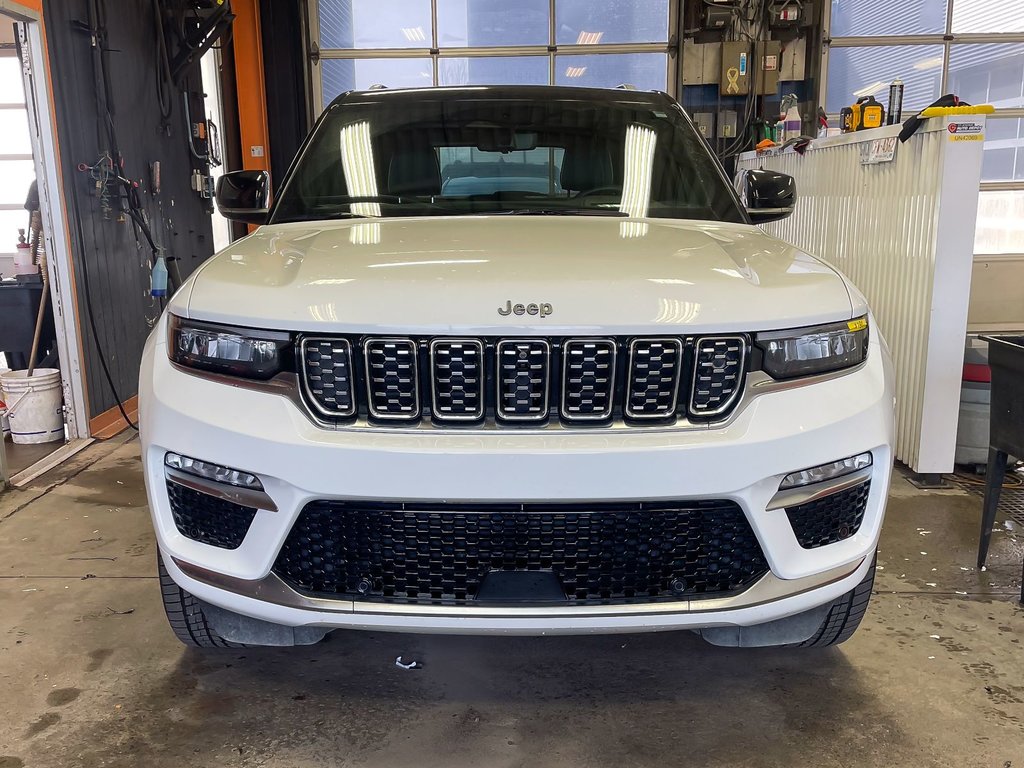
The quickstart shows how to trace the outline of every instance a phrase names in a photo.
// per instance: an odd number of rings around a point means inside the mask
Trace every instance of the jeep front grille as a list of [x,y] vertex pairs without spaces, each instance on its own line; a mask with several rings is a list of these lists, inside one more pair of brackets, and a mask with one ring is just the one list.
[[628,417],[639,419],[658,419],[674,413],[677,405],[682,356],[682,342],[678,339],[634,339],[630,345],[630,359],[628,371],[627,396],[625,411]]
[[370,339],[365,342],[364,349],[366,370],[365,375],[369,412],[374,418],[390,420],[407,420],[419,417],[419,385],[417,369],[417,344],[409,339]]
[[482,338],[337,337],[307,336],[299,341],[302,393],[315,417],[330,424],[362,419],[372,423],[395,424],[473,425],[488,422],[504,427],[552,424],[601,426],[619,421],[628,424],[670,424],[679,420],[720,421],[728,417],[742,393],[750,345],[744,336],[597,338]]
[[614,401],[616,344],[613,340],[600,339],[596,340],[568,340],[563,345],[562,417],[570,421],[602,421],[611,417]]
[[519,340],[500,340],[496,346],[497,388],[496,406],[497,416],[501,419],[515,422],[544,420],[548,417],[550,354],[550,344],[545,340],[523,339]]
[[351,345],[347,339],[331,338],[305,338],[301,344],[301,354],[303,362],[302,373],[304,387],[316,410],[325,415],[345,417],[355,415],[355,402],[352,371]]
[[712,416],[722,414],[731,407],[741,390],[741,381],[745,366],[746,344],[744,337],[701,337],[696,340],[694,372],[690,409],[692,413]]
[[484,349],[481,341],[473,339],[435,339],[430,346],[432,380],[433,412],[437,418],[466,421],[476,421],[484,416]]

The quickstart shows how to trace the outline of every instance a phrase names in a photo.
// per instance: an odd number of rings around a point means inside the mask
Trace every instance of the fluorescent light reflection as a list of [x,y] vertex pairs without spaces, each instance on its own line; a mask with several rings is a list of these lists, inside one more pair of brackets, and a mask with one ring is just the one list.
[[623,192],[619,207],[621,211],[634,218],[642,218],[647,215],[650,199],[653,163],[657,137],[652,129],[639,125],[630,125],[626,132]]
[[[370,134],[369,124],[366,120],[343,127],[340,133],[340,141],[343,170],[349,197],[377,197],[378,193]],[[356,215],[380,218],[381,212],[379,204],[375,202],[350,203],[350,212]]]

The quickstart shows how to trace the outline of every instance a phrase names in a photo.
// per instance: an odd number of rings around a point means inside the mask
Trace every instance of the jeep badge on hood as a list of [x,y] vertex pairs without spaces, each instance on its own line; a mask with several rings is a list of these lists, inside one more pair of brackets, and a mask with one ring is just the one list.
[[507,316],[511,314],[520,315],[538,315],[543,318],[553,313],[553,309],[551,303],[542,303],[538,304],[532,303],[526,305],[522,304],[513,304],[509,299],[504,307],[499,307],[497,311],[501,316]]

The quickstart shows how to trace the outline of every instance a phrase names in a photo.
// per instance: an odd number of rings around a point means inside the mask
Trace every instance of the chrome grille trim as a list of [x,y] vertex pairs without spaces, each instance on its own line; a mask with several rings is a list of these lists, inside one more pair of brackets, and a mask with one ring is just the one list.
[[[551,344],[545,339],[501,339],[496,346],[496,399],[495,404],[497,416],[504,421],[517,422],[538,422],[548,418],[549,405]],[[506,386],[513,385],[518,390],[524,384],[518,380],[522,376],[529,376],[528,385],[539,385],[539,391],[529,390],[526,396],[528,402],[525,413],[509,409],[507,400],[516,398],[515,392],[506,392]],[[510,363],[506,363],[504,358],[511,353],[515,357]],[[519,367],[525,359],[525,371]],[[525,351],[528,356],[524,359],[520,354]],[[534,359],[535,354],[539,354],[539,360]],[[511,372],[514,378],[506,378]],[[511,371],[507,366],[512,365]]]
[[[691,414],[701,417],[713,417],[724,413],[730,409],[743,390],[744,377],[746,372],[747,346],[746,338],[742,336],[702,336],[695,339],[694,350],[693,373],[689,398],[689,410]],[[708,363],[701,360],[709,343],[717,349],[726,344],[725,351],[738,354],[738,361],[733,372],[727,375],[735,381],[727,397],[712,408],[697,404],[698,384],[707,368]]]
[[[624,411],[628,418],[640,420],[669,418],[676,414],[683,362],[683,344],[679,338],[638,338],[632,340],[629,347],[629,364],[627,368],[627,374]],[[634,406],[634,396],[639,394],[635,386],[639,383],[637,368],[644,364],[638,359],[642,348],[646,346],[648,355],[659,346],[665,350],[671,350],[674,354],[671,375],[667,383],[662,375],[659,384],[664,385],[656,390],[656,401],[654,410],[638,411]],[[643,377],[646,382],[645,392],[639,396],[649,400],[652,385],[649,376]],[[657,402],[667,389],[669,393],[669,402],[662,404]]]
[[[301,381],[308,399],[317,411],[326,416],[339,417],[349,417],[355,415],[356,407],[351,344],[347,339],[335,337],[304,337],[300,343]],[[335,392],[327,393],[328,383],[322,374],[314,374],[311,369],[315,370],[320,367],[319,362],[311,362],[311,357],[314,352],[322,361],[325,352],[329,353],[332,364],[329,386]],[[338,402],[339,393],[343,393],[348,402],[348,407],[329,408],[330,401]],[[343,387],[337,386],[339,378]]]
[[[418,418],[420,414],[418,359],[418,346],[413,340],[406,338],[371,338],[364,343],[365,377],[369,415],[376,419],[409,421]],[[399,381],[389,383],[387,370],[381,370],[388,364],[388,351],[393,352],[395,360],[405,375],[397,374]],[[391,410],[388,402],[396,397],[412,399],[410,403],[404,405],[399,401],[397,409]]]
[[[302,367],[290,376],[280,374],[273,382],[246,385],[288,393],[319,426],[341,429],[389,425],[393,428],[528,429],[568,429],[585,426],[636,429],[661,427],[683,429],[725,423],[757,385],[762,392],[766,384],[748,381],[750,343],[746,335],[574,337],[494,337],[299,335],[296,340],[294,360]],[[448,351],[469,361],[470,386],[473,396],[465,399],[458,380],[453,403],[443,367]],[[717,349],[721,349],[717,373],[701,381]],[[771,387],[795,385],[769,381]],[[338,371],[336,382],[329,376]]]
[[[560,414],[566,421],[604,421],[611,417],[614,407],[617,344],[611,339],[567,339],[562,346],[562,388]],[[604,406],[597,410],[578,412],[586,403],[587,389],[591,390],[591,402],[604,400]],[[589,374],[581,368],[592,361],[595,366],[602,366],[599,372],[605,375]],[[578,367],[579,379],[572,378],[574,365]],[[578,397],[580,404],[572,405],[569,400]],[[578,382],[578,394],[574,393],[574,382]],[[607,355],[607,360],[598,360],[599,356]],[[587,382],[590,378],[594,379],[593,383]]]
[[[486,373],[484,347],[480,340],[468,338],[443,338],[430,341],[431,392],[432,418],[439,421],[477,421],[484,417],[484,381]],[[461,348],[468,352],[472,350],[470,357],[475,356],[475,376],[467,375],[464,371],[456,373],[450,369],[454,350]],[[458,410],[456,406],[458,391],[462,392],[464,404],[471,400],[475,400],[475,407]],[[443,405],[438,401],[445,398],[451,399],[450,405]],[[449,371],[442,371],[447,364]],[[442,394],[442,387],[448,391]],[[457,382],[456,378],[461,378],[462,382]]]

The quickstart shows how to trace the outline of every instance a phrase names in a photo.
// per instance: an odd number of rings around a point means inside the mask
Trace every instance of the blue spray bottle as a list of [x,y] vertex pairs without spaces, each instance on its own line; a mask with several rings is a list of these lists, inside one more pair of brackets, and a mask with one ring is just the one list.
[[151,277],[151,295],[154,297],[163,297],[167,295],[168,274],[166,264],[165,257],[161,254],[152,268]]

